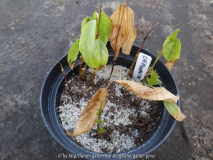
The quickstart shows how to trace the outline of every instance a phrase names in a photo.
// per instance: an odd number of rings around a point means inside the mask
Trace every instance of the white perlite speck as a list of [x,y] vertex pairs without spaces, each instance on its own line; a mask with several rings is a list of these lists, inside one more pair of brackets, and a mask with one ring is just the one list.
[[[91,138],[89,134],[91,131],[90,131],[79,136],[75,137],[75,140],[81,144],[85,148],[96,152],[103,153],[102,148],[107,148],[108,153],[112,153],[115,147],[117,148],[116,153],[117,153],[131,149],[134,145],[134,138],[124,134],[120,135],[118,130],[114,130],[110,136],[111,140],[110,142],[106,141],[105,139],[101,139]],[[61,98],[65,99],[62,106],[59,106],[59,116],[63,127],[66,131],[75,130],[78,120],[79,116],[87,104],[87,102],[83,97],[79,102],[75,102],[67,103],[72,99],[68,96],[62,94]],[[136,116],[136,110],[128,106],[124,109],[117,105],[112,103],[108,100],[108,101],[103,111],[101,118],[104,122],[104,126],[111,126],[109,125],[119,126],[119,124],[123,124],[124,126],[132,124],[131,120],[127,117],[130,115]],[[122,80],[126,79],[126,77],[128,70],[127,68],[120,66],[114,66],[114,72],[112,75],[111,80]],[[96,83],[101,79],[106,79],[110,76],[111,66],[107,65],[103,70],[96,72]],[[150,107],[145,99],[141,102],[140,109],[141,114],[144,118],[149,115],[145,111]],[[120,90],[122,86],[118,84],[115,84],[115,89],[116,93],[112,93],[117,97],[119,97],[123,95]],[[79,91],[81,92],[86,86],[84,85],[78,88],[78,87],[72,84],[72,89],[74,94]],[[132,135],[138,134],[138,130],[132,130]],[[113,114],[110,110],[111,107],[113,107],[115,112]],[[90,92],[91,98],[95,93],[95,91]],[[139,82],[139,79],[130,79],[134,81]],[[113,115],[114,119],[109,118]],[[77,104],[81,108],[76,107]],[[93,129],[97,129],[96,125]],[[111,94],[109,89],[108,91],[110,95]],[[92,135],[96,133],[91,133]],[[91,72],[91,69],[88,70]]]

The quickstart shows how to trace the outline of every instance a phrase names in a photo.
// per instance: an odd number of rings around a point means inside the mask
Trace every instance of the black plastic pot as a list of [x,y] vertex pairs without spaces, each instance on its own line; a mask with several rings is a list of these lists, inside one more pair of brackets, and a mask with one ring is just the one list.
[[[52,68],[46,78],[43,84],[40,97],[40,107],[42,116],[44,121],[47,128],[51,134],[58,142],[71,153],[77,155],[88,155],[87,159],[102,159],[107,156],[109,160],[109,157],[117,159],[122,157],[131,159],[138,155],[145,155],[149,153],[154,150],[162,144],[170,134],[176,124],[176,120],[169,114],[162,103],[160,103],[161,108],[162,112],[158,127],[149,140],[140,146],[126,152],[121,153],[113,155],[114,154],[102,154],[90,151],[81,147],[73,142],[65,133],[60,124],[58,119],[57,114],[56,104],[59,100],[65,85],[64,78],[61,72],[60,66],[56,63]],[[175,95],[179,94],[178,88],[176,83],[171,73],[170,72],[161,61],[158,61],[155,67],[157,70],[162,81],[162,86],[164,87]],[[121,53],[116,61],[116,65],[121,65],[129,68],[139,47],[133,45],[131,55],[127,56]],[[69,67],[67,61],[67,54],[59,61],[64,67],[67,78],[70,78],[73,73],[78,74],[78,67],[79,61],[76,62],[73,72]],[[108,41],[107,47],[109,51],[109,62],[112,62],[113,57],[114,53]],[[152,64],[156,58],[154,55],[143,49],[142,52],[152,57]],[[180,101],[178,101],[178,105],[180,108]]]

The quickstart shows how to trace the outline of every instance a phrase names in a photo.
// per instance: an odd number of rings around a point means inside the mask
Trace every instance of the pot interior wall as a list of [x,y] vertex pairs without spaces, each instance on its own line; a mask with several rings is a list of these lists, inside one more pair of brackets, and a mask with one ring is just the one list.
[[[93,154],[98,154],[83,148],[77,145],[66,135],[59,122],[57,115],[57,108],[59,100],[64,88],[65,82],[59,65],[55,64],[49,73],[43,85],[41,93],[40,102],[41,112],[45,123],[49,131],[56,140],[64,147],[69,151],[74,154],[80,154],[91,155],[91,159]],[[174,127],[176,122],[174,118],[168,113],[163,104],[163,102],[160,102],[160,108],[162,111],[161,118],[158,126],[156,130],[153,134],[148,141],[147,141],[142,145],[121,154],[128,155],[142,154],[144,155],[149,153],[155,149],[162,144],[169,135]],[[157,70],[162,81],[162,86],[174,94],[179,94],[178,89],[176,83],[171,74],[160,60],[156,65]],[[133,46],[130,56],[125,55],[120,53],[119,57],[116,61],[116,65],[121,65],[128,68],[130,67],[136,53],[139,47]],[[78,74],[78,67],[79,61],[76,62],[75,66],[73,71],[71,71],[67,63],[67,54],[60,61],[64,67],[68,80],[74,74]],[[109,61],[111,64],[114,54],[108,42],[107,46],[109,51]],[[142,49],[142,52],[152,57],[152,64],[156,57],[150,53]],[[180,101],[178,101],[178,106],[180,106]]]

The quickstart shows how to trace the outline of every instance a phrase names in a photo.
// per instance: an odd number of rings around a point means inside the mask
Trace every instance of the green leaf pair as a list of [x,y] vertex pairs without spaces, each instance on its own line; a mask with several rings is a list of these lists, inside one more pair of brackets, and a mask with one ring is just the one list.
[[100,120],[96,120],[95,122],[100,124],[104,124],[104,121]]
[[[73,67],[73,64],[76,60],[78,56],[79,51],[80,51],[86,64],[90,67],[94,69],[97,69],[106,64],[108,60],[108,51],[106,47],[106,44],[111,31],[111,23],[108,17],[105,13],[101,12],[101,16],[99,28],[99,32],[98,33],[99,14],[95,11],[92,18],[88,16],[82,21],[81,34],[80,39],[77,40],[72,46],[68,54],[68,61],[69,65]],[[96,34],[99,33],[98,39],[96,39]]]
[[151,78],[147,78],[148,84],[149,82],[149,87],[153,87],[153,85],[155,85],[162,84],[162,83],[159,79],[159,77],[156,71],[157,70],[153,71],[152,72],[152,73],[150,77]]

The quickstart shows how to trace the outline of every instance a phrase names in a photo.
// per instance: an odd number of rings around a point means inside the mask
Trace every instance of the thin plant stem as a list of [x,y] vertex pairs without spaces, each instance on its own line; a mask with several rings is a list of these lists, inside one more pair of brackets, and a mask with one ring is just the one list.
[[[137,105],[138,105],[142,102],[143,98],[140,98],[136,104]],[[144,77],[143,82],[142,84],[145,85],[146,79]]]
[[97,121],[98,119],[97,126],[98,132],[100,135],[102,139],[103,137],[102,132],[100,132],[101,127],[100,129],[101,125],[100,127],[101,121],[102,107],[104,99],[102,99],[101,102],[100,106],[97,113],[98,113],[97,116],[98,114]]
[[[157,22],[154,27],[150,30],[146,36],[145,36],[143,41],[135,57],[132,64],[131,65],[131,66],[127,74],[127,80],[129,80],[129,77],[132,70],[135,64],[141,50],[145,42],[149,36],[149,35],[153,30],[159,23],[160,22]],[[126,95],[126,89],[124,89],[124,95]]]
[[100,9],[99,20],[97,34],[96,35],[96,39],[98,39],[99,35],[99,30],[101,17],[102,8],[102,4],[100,7]]
[[[97,120],[100,120],[102,112],[102,109],[103,101],[102,99],[100,106],[98,110],[99,114],[98,115]],[[100,129],[100,125],[101,124],[97,123],[97,128],[99,132]]]
[[83,58],[84,57],[80,56],[79,69],[79,73],[81,80],[83,78],[82,75],[82,66]]
[[92,79],[93,83],[93,88],[95,85],[95,73],[97,72],[93,71],[93,81]]
[[85,79],[85,72],[87,65],[85,65],[82,69],[82,78]]
[[[96,39],[98,39],[99,35],[99,30],[101,17],[102,8],[102,4],[100,7],[99,19],[98,28],[96,36]],[[95,71],[93,71],[93,88],[95,85]]]
[[[163,55],[163,51],[167,46],[170,42],[168,42],[162,49],[158,54],[158,56],[152,66],[150,70],[150,72],[153,70],[160,57]],[[147,76],[146,75],[146,77],[147,77]]]
[[129,80],[129,77],[132,70],[135,64],[139,54],[146,40],[149,36],[149,35],[153,30],[159,23],[158,21],[155,25],[148,33],[144,38],[144,39],[137,53],[131,66],[128,72],[127,76],[127,80]]
[[69,89],[69,93],[73,102],[74,102],[72,90],[70,84],[68,83],[64,69],[62,65],[59,61],[52,59],[47,60],[45,61],[54,61],[59,63],[61,67],[61,70],[65,80],[65,82],[67,85]]
[[126,3],[125,4],[126,0],[123,5],[124,5],[124,7],[122,15],[121,21],[119,25],[118,31],[115,43],[115,47],[114,56],[112,67],[111,72],[109,78],[110,80],[112,75],[114,68],[116,58],[115,60],[115,58],[116,54],[115,56],[116,52],[115,54],[117,44],[118,36],[120,31],[123,18],[125,9]]

